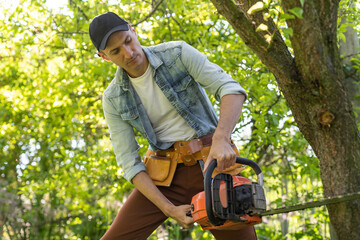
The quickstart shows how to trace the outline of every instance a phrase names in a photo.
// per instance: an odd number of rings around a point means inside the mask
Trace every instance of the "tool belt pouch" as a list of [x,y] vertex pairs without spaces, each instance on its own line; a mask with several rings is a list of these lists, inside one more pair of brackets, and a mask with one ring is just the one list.
[[177,164],[176,159],[176,153],[174,152],[169,152],[168,151],[167,156],[157,156],[155,152],[149,149],[146,154],[145,156],[144,163],[146,167],[146,171],[149,176],[153,181],[155,185],[160,186],[170,186],[171,183],[174,176]]

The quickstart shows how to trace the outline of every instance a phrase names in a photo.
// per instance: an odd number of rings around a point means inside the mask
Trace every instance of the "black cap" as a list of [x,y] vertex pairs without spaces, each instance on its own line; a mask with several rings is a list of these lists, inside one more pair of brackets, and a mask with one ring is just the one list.
[[90,24],[89,29],[89,34],[92,41],[95,46],[98,50],[103,50],[107,47],[106,46],[109,36],[113,33],[117,31],[127,31],[129,30],[129,26],[127,22],[116,14],[112,12],[109,12],[105,13],[95,17]]

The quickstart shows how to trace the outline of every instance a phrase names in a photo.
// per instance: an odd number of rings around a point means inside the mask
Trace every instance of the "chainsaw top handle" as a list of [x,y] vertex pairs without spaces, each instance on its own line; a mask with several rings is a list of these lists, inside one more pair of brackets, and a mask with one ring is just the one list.
[[[225,220],[217,218],[216,219],[213,212],[212,199],[212,193],[211,189],[212,185],[211,177],[214,170],[217,165],[217,160],[213,160],[209,165],[204,177],[205,202],[206,206],[206,210],[209,221],[214,225],[217,226],[224,224]],[[264,185],[263,184],[263,175],[261,169],[257,163],[249,159],[244,158],[240,157],[236,157],[236,163],[247,165],[251,167],[255,172],[257,175],[257,181],[260,186]]]

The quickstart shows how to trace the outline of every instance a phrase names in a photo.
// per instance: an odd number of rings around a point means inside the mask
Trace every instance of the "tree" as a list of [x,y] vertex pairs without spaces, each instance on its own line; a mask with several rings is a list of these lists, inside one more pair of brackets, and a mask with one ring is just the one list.
[[[269,9],[271,1],[211,0],[220,13],[226,18],[243,40],[256,54],[274,75],[279,86],[292,112],[300,130],[309,143],[319,159],[324,190],[324,195],[327,197],[360,191],[360,137],[351,103],[343,83],[344,75],[338,47],[337,34],[337,19],[340,1],[336,0],[328,1],[323,0],[315,1],[310,0],[306,1],[292,0],[281,1],[282,14],[291,33],[290,37],[291,47],[287,46],[279,30],[277,25],[269,15]],[[339,204],[327,206],[332,224],[339,239],[360,239],[360,233],[357,229],[360,223],[360,201],[352,201]]]

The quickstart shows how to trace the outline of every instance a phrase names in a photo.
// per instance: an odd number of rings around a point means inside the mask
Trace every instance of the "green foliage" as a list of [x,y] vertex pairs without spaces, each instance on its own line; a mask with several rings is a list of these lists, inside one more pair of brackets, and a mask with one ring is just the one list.
[[[210,2],[193,0],[185,1],[174,0],[162,1],[123,1],[105,0],[100,3],[94,0],[47,1],[20,0],[18,4],[10,2],[2,5],[0,16],[0,124],[0,239],[99,239],[111,223],[133,186],[122,178],[113,153],[106,124],[102,112],[101,94],[114,76],[115,66],[98,58],[87,33],[89,23],[94,16],[107,11],[117,12],[133,24],[143,46],[174,40],[184,40],[206,54],[210,60],[221,66],[247,89],[249,96],[244,108],[242,117],[233,136],[243,156],[253,159],[261,165],[264,172],[267,197],[271,207],[275,207],[316,198],[322,195],[322,189],[318,161],[297,128],[291,113],[272,75],[253,53],[246,46],[229,25],[217,12]],[[328,225],[324,208],[282,219],[275,216],[264,219],[264,223],[256,226],[260,239],[283,239],[285,234],[289,239],[322,239],[328,237],[328,231],[321,230]],[[213,239],[211,235],[197,226],[185,231],[172,220],[167,220],[149,239],[157,239],[161,236],[177,239],[188,237],[194,239]],[[267,8],[269,16],[274,18],[285,40],[292,36],[292,30],[284,25],[286,18],[302,18],[301,8],[284,13],[277,1],[263,1],[263,5],[252,8],[254,12]],[[148,144],[140,135],[136,137],[142,149],[140,153],[144,154]],[[290,222],[293,227],[286,231],[281,229],[281,224]],[[245,171],[246,176],[253,177],[252,171]],[[219,104],[211,97],[217,110]]]
[[353,29],[357,32],[359,32],[360,28],[358,22],[359,10],[358,1],[341,1],[340,4],[339,16],[338,21],[338,41],[341,42],[346,42],[345,36],[344,34],[349,27]]

